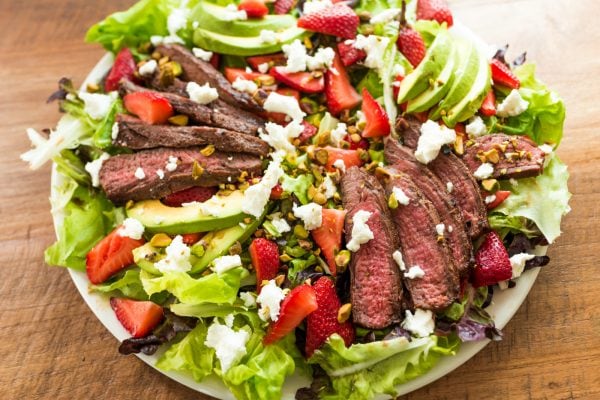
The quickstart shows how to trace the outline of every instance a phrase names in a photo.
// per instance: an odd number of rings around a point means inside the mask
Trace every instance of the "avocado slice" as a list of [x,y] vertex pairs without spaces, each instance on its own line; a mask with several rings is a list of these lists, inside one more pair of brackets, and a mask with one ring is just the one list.
[[311,33],[295,26],[292,26],[282,31],[278,32],[278,43],[266,43],[258,36],[235,36],[226,34],[222,34],[199,28],[194,31],[193,41],[195,45],[207,50],[225,54],[241,56],[247,56],[272,53],[280,51],[282,46],[290,43],[297,39],[302,39]]
[[147,231],[152,233],[161,232],[172,235],[189,233],[204,232],[220,229],[236,225],[249,215],[242,212],[244,196],[242,191],[236,190],[227,195],[218,193],[204,203],[197,203],[182,207],[170,207],[157,200],[149,200],[138,202],[126,210],[127,217],[136,219],[142,223]]
[[138,265],[141,269],[147,272],[158,276],[161,272],[157,270],[154,265],[157,262],[161,260],[165,257],[164,251],[158,248],[151,245],[152,244],[148,242],[143,245],[137,248],[132,251],[134,258],[134,263]]

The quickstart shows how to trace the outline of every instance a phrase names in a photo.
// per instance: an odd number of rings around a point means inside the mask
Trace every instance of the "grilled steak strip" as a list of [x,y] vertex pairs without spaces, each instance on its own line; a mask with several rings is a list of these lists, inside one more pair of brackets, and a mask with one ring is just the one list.
[[420,134],[421,122],[414,117],[410,116],[402,117],[404,116],[399,116],[396,120],[395,128],[397,132],[401,138],[404,145],[405,146],[413,150],[417,149],[418,141]]
[[344,175],[341,181],[344,207],[348,211],[345,221],[346,242],[351,241],[354,215],[361,209],[372,213],[367,223],[374,235],[373,239],[361,245],[359,249],[352,255],[350,266],[352,315],[355,323],[368,328],[377,329],[386,327],[401,320],[402,303],[402,284],[399,270],[392,257],[392,253],[399,248],[398,237],[389,212],[382,187],[375,177],[356,167],[351,167]]
[[406,174],[388,169],[389,176],[385,185],[388,196],[393,192],[393,188],[400,188],[409,199],[409,204],[399,206],[391,211],[394,222],[399,235],[403,260],[407,270],[414,266],[419,266],[425,273],[423,277],[412,279],[405,277],[404,284],[410,294],[414,307],[436,311],[446,308],[458,297],[459,289],[458,275],[453,271],[450,251],[444,241],[439,241],[435,226],[441,223],[440,216],[431,202],[424,197],[422,193],[412,180]]
[[494,167],[494,172],[492,177],[498,179],[521,178],[536,176],[543,172],[543,168],[545,153],[529,138],[525,136],[509,135],[499,133],[479,137],[472,140],[472,142],[467,142],[467,147],[463,156],[463,160],[471,172],[475,172],[483,162],[491,163]]
[[235,90],[219,70],[214,68],[211,64],[196,57],[188,50],[182,46],[174,44],[175,45],[159,45],[156,49],[158,52],[181,64],[183,71],[183,79],[187,81],[193,81],[202,85],[207,83],[218,91],[220,98],[232,106],[254,112],[260,112],[264,110],[255,102],[251,96],[246,93]]
[[153,125],[147,124],[137,118],[126,115],[117,115],[118,133],[113,142],[116,146],[137,150],[161,147],[182,148],[212,144],[216,149],[224,152],[245,153],[261,156],[266,156],[270,150],[267,143],[256,137],[220,128],[205,126],[183,126]]
[[[171,193],[193,186],[213,186],[223,183],[233,182],[245,171],[251,175],[261,174],[261,161],[258,157],[242,154],[216,152],[207,157],[200,153],[200,148],[174,149],[158,148],[138,152],[133,154],[124,154],[113,156],[104,162],[99,174],[100,183],[108,198],[115,203],[122,204],[130,200],[159,199]],[[167,166],[170,157],[177,157],[177,168],[171,172]],[[144,176],[140,178],[135,176],[137,168],[143,169]]]
[[387,162],[397,170],[406,174],[412,179],[423,194],[434,206],[440,216],[445,228],[444,237],[451,251],[455,271],[459,274],[465,273],[471,264],[472,256],[472,244],[467,234],[460,212],[447,191],[446,184],[439,180],[430,169],[416,160],[411,150],[394,140],[388,140],[385,144],[384,155]]

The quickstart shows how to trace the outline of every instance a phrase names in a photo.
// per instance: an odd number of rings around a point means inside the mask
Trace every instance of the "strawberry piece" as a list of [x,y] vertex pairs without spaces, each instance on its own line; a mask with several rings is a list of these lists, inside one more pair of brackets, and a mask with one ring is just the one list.
[[503,190],[499,190],[494,193],[495,199],[490,203],[486,205],[488,210],[489,210],[493,209],[497,207],[501,204],[510,196],[511,192]]
[[263,55],[247,57],[246,60],[249,65],[255,70],[258,70],[260,65],[265,64],[265,63],[269,65],[269,69],[275,66],[281,66],[287,64],[287,59],[283,53],[275,53],[273,54]]
[[325,78],[325,93],[329,112],[335,116],[339,115],[342,111],[356,107],[360,103],[361,98],[352,85],[350,81],[347,73],[337,52],[333,62],[333,68],[326,71]]
[[355,335],[354,328],[350,321],[346,321],[343,323],[338,323],[338,312],[341,306],[341,303],[337,295],[335,286],[332,280],[328,277],[322,276],[313,286],[316,297],[318,308],[307,317],[306,341],[305,350],[306,357],[309,358],[313,355],[314,351],[320,348],[330,336],[336,333],[342,337],[346,346],[350,346],[354,340]]
[[365,116],[366,124],[362,132],[362,137],[380,137],[389,135],[391,130],[388,116],[383,108],[371,95],[366,88],[363,88],[362,93],[363,101],[361,109]]
[[319,93],[323,91],[324,87],[324,80],[323,75],[317,76],[312,72],[300,72],[290,73],[286,71],[285,67],[281,66],[277,66],[270,69],[270,74],[278,81],[292,88],[305,93]]
[[297,26],[311,31],[339,37],[345,39],[354,39],[356,36],[356,32],[359,25],[359,18],[353,10],[349,6],[344,3],[337,3],[326,7],[320,10],[304,15],[298,19]]
[[240,68],[224,67],[224,74],[227,80],[231,83],[235,82],[239,78],[247,80],[253,81],[260,78],[260,79],[269,78],[269,76],[265,74],[260,74],[262,73],[251,71],[253,72],[248,72],[244,69]]
[[257,283],[257,293],[260,293],[263,281],[267,281],[275,278],[279,269],[280,264],[279,257],[279,250],[277,245],[275,242],[262,238],[255,238],[249,246],[249,251],[253,267],[256,271]]
[[209,61],[209,62],[215,69],[219,69],[220,59],[220,54],[214,52]]
[[507,65],[501,61],[497,59],[493,59],[491,63],[491,69],[492,77],[494,84],[500,85],[508,87],[512,89],[519,89],[520,85],[520,81]]
[[136,64],[131,51],[127,48],[123,48],[118,53],[114,61],[113,66],[106,78],[104,84],[105,92],[117,90],[120,79],[134,80],[134,74],[136,70]]
[[335,276],[337,271],[335,260],[335,256],[339,251],[341,247],[344,224],[344,219],[346,214],[345,210],[330,209],[322,208],[322,225],[318,228],[311,231],[311,234],[314,240],[319,247],[326,260],[332,275]]
[[354,150],[342,149],[328,146],[324,148],[328,151],[328,158],[326,166],[327,171],[332,172],[336,170],[334,164],[337,160],[341,160],[344,162],[346,169],[355,166],[361,166],[364,162],[360,157],[358,150]]
[[355,142],[351,139],[349,135],[346,135],[343,140],[349,143],[349,149],[353,150],[360,149],[367,150],[369,147],[369,143],[367,139],[361,138],[359,142]]
[[203,233],[197,232],[199,233],[193,233],[181,234],[183,243],[189,246],[191,246],[196,243],[203,237]]
[[337,48],[341,59],[344,66],[349,66],[354,64],[365,59],[367,55],[365,51],[356,48],[351,44],[347,44],[342,41],[337,44]]
[[238,10],[242,10],[246,12],[248,18],[253,18],[260,19],[269,13],[269,9],[262,0],[242,0],[238,6]]
[[296,3],[296,0],[275,0],[274,9],[274,13],[280,15],[288,13]]
[[[392,84],[393,89],[393,93],[394,99],[397,99],[398,98],[401,82],[403,81],[404,77],[403,75],[399,74],[395,77],[395,78]],[[403,104],[406,105],[406,103]]]
[[422,20],[434,20],[440,23],[446,22],[448,27],[451,27],[453,24],[453,17],[447,2],[444,0],[417,0],[417,6],[416,15],[417,19]]
[[269,327],[263,340],[263,344],[267,345],[275,342],[294,330],[309,314],[316,310],[318,306],[315,292],[311,286],[303,284],[294,288],[285,298],[281,304],[279,317],[276,322],[272,323]]
[[120,227],[118,227],[110,233],[94,246],[88,253],[86,257],[86,273],[91,283],[96,284],[102,283],[112,276],[133,263],[134,259],[132,252],[135,248],[142,246],[146,241],[142,238],[137,240],[119,234]]
[[416,68],[424,58],[426,53],[426,48],[422,37],[417,31],[407,26],[403,26],[400,30],[396,44],[398,49],[406,58],[410,62],[412,66]]
[[281,186],[282,185],[278,183],[271,189],[270,198],[272,200],[280,200],[284,192],[283,187]]
[[120,322],[127,331],[135,338],[145,337],[160,323],[163,318],[163,308],[151,301],[138,301],[125,298],[119,298],[111,297],[110,304]]
[[473,270],[473,286],[478,287],[492,285],[502,281],[512,278],[512,269],[508,253],[500,237],[495,231],[491,231],[486,236],[475,256],[476,266]]
[[299,135],[298,139],[299,139],[300,143],[304,144],[306,143],[317,133],[318,129],[313,125],[308,122],[302,120],[302,124],[304,128],[303,132]]
[[481,114],[485,115],[486,116],[492,116],[496,114],[495,99],[495,94],[492,88],[490,90],[484,99],[482,105],[480,109]]
[[195,186],[176,192],[172,193],[163,198],[162,201],[165,205],[172,207],[181,207],[185,203],[198,202],[202,202],[206,201],[212,197],[219,189],[215,187],[203,187]]
[[125,108],[129,112],[138,116],[143,121],[149,124],[164,124],[173,114],[173,108],[166,98],[152,92],[136,92],[125,95],[123,99]]

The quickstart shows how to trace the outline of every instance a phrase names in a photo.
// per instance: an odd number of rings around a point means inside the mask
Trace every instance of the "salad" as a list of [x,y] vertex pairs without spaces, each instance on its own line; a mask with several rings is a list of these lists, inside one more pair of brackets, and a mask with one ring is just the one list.
[[427,373],[441,357],[453,356],[464,342],[502,339],[487,308],[496,292],[514,287],[524,270],[548,264],[545,248],[559,236],[561,218],[569,211],[568,170],[555,153],[562,137],[565,109],[561,98],[537,79],[524,54],[509,63],[505,48],[491,48],[464,34],[444,0],[387,1],[200,0],[142,0],[126,11],[114,13],[88,30],[86,41],[100,44],[115,57],[104,78],[78,89],[65,77],[51,98],[65,114],[47,136],[29,128],[32,149],[21,156],[34,169],[52,160],[56,174],[51,199],[58,240],[45,251],[46,263],[86,272],[90,291],[103,293],[124,328],[132,335],[119,346],[119,353],[159,354],[158,369],[187,373],[197,382],[215,374],[237,399],[281,399],[284,382],[296,373],[311,378],[312,385],[297,389],[296,398],[370,399],[380,394],[394,395],[398,385]]

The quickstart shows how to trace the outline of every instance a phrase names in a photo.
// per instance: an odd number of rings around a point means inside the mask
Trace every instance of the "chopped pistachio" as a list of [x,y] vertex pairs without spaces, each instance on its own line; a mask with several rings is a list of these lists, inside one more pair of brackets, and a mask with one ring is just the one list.
[[126,209],[130,209],[135,203],[133,200],[129,200],[129,202],[128,200],[125,206]]
[[292,260],[292,257],[287,254],[283,253],[279,258],[281,262],[286,263]]
[[260,86],[271,86],[275,84],[275,79],[273,76],[267,75],[261,75],[255,80],[257,81],[256,83]]
[[148,54],[150,51],[152,47],[152,46],[151,42],[142,42],[144,43],[140,43],[137,49],[139,53],[146,54]]
[[276,276],[275,281],[276,285],[280,287],[284,282],[285,280],[285,276],[286,275],[280,274]]
[[482,186],[486,191],[491,192],[496,191],[499,185],[499,184],[497,180],[495,179],[486,179],[482,181]]
[[490,149],[490,150],[483,152],[483,154],[488,162],[495,164],[499,162],[500,160],[498,151],[494,148]]
[[100,86],[96,83],[88,83],[86,88],[88,93],[95,93],[99,91],[100,91]]
[[265,235],[265,233],[263,229],[257,229],[254,234],[254,236],[258,238],[266,236]]
[[215,151],[215,146],[212,144],[210,144],[206,146],[201,150],[200,151],[201,154],[207,157],[212,155]]
[[175,61],[169,61],[169,62],[163,65],[162,68],[166,68],[170,69],[173,75],[173,76],[177,77],[181,75],[182,75],[183,71],[181,64]]
[[388,206],[390,209],[394,209],[398,208],[399,204],[394,193],[391,193],[388,199]]
[[319,164],[324,165],[327,163],[328,159],[328,151],[325,149],[321,149],[323,148],[319,149],[315,152],[315,156],[316,160]]
[[312,49],[313,47],[313,45],[311,41],[309,36],[305,36],[304,41],[303,39],[304,45],[307,49]]
[[162,66],[168,63],[169,61],[169,57],[167,56],[162,56],[158,61],[159,66]]
[[309,234],[309,233],[302,224],[298,224],[294,226],[293,232],[297,237],[301,239],[305,239],[308,238]]
[[464,147],[463,138],[461,135],[457,135],[454,144],[454,149],[457,154],[460,155],[464,154]]
[[180,126],[184,126],[188,125],[189,121],[189,119],[187,115],[179,114],[168,118],[168,122],[174,125]]
[[196,256],[198,257],[202,257],[203,256],[205,252],[205,248],[202,242],[198,242],[192,246],[191,249],[191,253]]
[[163,233],[157,233],[151,238],[150,243],[152,246],[157,247],[166,247],[171,243],[172,239],[167,235]]
[[360,149],[357,149],[358,154],[361,160],[366,161],[370,160],[369,159],[369,156],[368,152],[363,149],[359,148]]
[[299,246],[303,249],[306,250],[310,250],[312,249],[312,245],[311,241],[304,239],[300,239],[298,242]]
[[252,218],[251,217],[247,217],[243,219],[243,222],[246,224],[250,224],[252,222]]
[[241,254],[242,250],[242,247],[240,242],[238,241],[236,241],[229,249],[228,251],[229,255],[236,255]]
[[204,168],[195,160],[194,160],[192,168],[192,175],[193,179],[197,179],[202,176],[202,175],[204,172]]
[[151,58],[157,60],[159,60],[162,56],[160,52],[156,51],[155,51],[151,54]]
[[343,305],[342,305],[338,311],[337,319],[339,323],[343,323],[347,321],[349,319],[351,312],[352,307],[351,303],[347,303]]
[[316,203],[320,205],[324,205],[327,201],[327,200],[326,196],[322,193],[321,192],[317,192],[313,198],[312,200]]
[[346,250],[341,250],[335,257],[335,263],[337,267],[341,268],[345,268],[349,263],[351,258],[351,254],[350,251]]
[[310,185],[307,191],[307,195],[310,201],[311,200],[312,200],[318,192],[315,186],[314,185]]
[[[360,135],[358,133],[354,133],[350,135],[351,140],[355,143],[358,143],[362,139]],[[348,129],[349,131],[351,130],[349,129]]]

